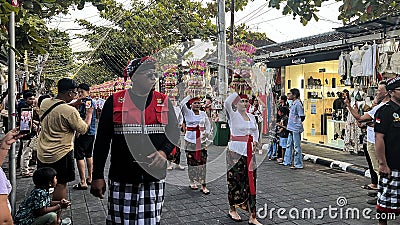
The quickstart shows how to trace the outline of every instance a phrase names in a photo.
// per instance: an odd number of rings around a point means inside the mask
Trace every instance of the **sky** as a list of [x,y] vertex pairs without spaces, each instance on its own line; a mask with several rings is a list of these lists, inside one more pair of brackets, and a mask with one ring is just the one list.
[[[244,10],[235,14],[235,24],[245,23],[252,31],[265,32],[269,38],[278,43],[332,31],[334,28],[342,26],[341,21],[337,21],[339,4],[333,0],[322,5],[323,6],[317,14],[320,18],[319,22],[310,21],[307,26],[303,26],[297,17],[294,21],[292,15],[284,16],[282,15],[281,11],[274,9],[268,7],[268,2],[265,0],[255,0],[247,5]],[[53,19],[49,25],[53,28],[58,28],[63,31],[68,31],[73,39],[71,44],[73,51],[81,51],[88,50],[87,44],[80,39],[75,38],[75,34],[85,32],[73,21],[76,19],[85,19],[97,25],[111,24],[107,21],[99,18],[97,9],[90,4],[86,4],[85,9],[73,11],[68,15],[62,15]],[[226,13],[226,22],[228,28],[230,21],[230,13]],[[129,1],[117,0],[125,5],[129,5]]]

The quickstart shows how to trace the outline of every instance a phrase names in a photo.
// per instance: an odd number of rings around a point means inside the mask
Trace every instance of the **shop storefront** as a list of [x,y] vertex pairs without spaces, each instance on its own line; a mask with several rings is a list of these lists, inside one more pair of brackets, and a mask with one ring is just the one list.
[[341,53],[347,49],[345,48],[332,51],[318,52],[307,54],[276,60],[272,60],[268,63],[268,67],[281,68],[281,72],[282,94],[287,94],[291,88],[296,88],[300,90],[300,98],[303,103],[306,117],[305,121],[303,122],[304,128],[302,139],[307,142],[325,145],[337,148],[344,148],[344,139],[345,113],[344,105],[339,103],[343,103],[343,98],[339,99],[343,90],[353,91],[350,85],[346,86],[342,76],[338,74],[339,60]]
[[[303,103],[306,118],[303,123],[304,129],[302,136],[302,141],[328,146],[358,154],[363,151],[365,128],[361,129],[357,124],[354,117],[349,114],[344,103],[345,96],[348,96],[350,104],[358,109],[358,114],[360,115],[372,108],[372,103],[379,81],[390,78],[399,74],[400,43],[395,37],[400,37],[400,30],[395,30],[391,39],[385,37],[385,33],[381,33],[372,40],[368,40],[372,36],[342,37],[337,33],[331,33],[287,43],[272,45],[263,49],[267,52],[270,51],[266,63],[268,68],[278,68],[281,75],[281,94],[287,94],[291,88],[296,88],[300,90],[300,99]],[[294,43],[303,46],[296,49],[282,50],[293,47]],[[319,44],[320,40],[327,41]]]
[[285,66],[283,77],[285,86],[284,93],[288,93],[291,88],[296,88],[300,90],[301,97],[300,98],[303,102],[306,118],[302,125],[304,125],[303,140],[308,142],[322,144],[343,149],[344,145],[345,113],[344,105],[338,102],[343,102],[342,94],[344,89],[352,91],[351,86],[345,86],[341,76],[338,73],[338,60],[331,60],[329,61],[318,62],[296,65]]

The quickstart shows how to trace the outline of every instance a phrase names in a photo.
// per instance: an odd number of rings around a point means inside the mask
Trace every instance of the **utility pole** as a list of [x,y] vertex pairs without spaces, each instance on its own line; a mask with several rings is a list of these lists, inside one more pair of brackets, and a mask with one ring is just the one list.
[[[231,13],[230,30],[230,45],[233,46],[234,42],[234,24],[235,6],[235,0],[231,0],[230,9]],[[231,83],[233,79],[233,66],[231,63],[228,70],[228,86],[230,81]]]
[[[219,97],[222,103],[226,98],[227,97],[228,85],[228,79],[226,71],[226,45],[225,10],[225,0],[218,0],[218,15],[217,20],[218,22],[217,26],[218,34],[218,46],[217,44],[218,50],[218,81]],[[226,116],[224,112],[225,111],[222,111],[219,116],[220,120],[222,121],[226,121]]]
[[[15,45],[15,12],[11,12],[9,19],[9,27],[8,31],[9,35],[9,42],[10,46],[8,50],[9,59],[8,60],[8,120],[8,124],[9,130],[15,129],[16,110],[15,105],[16,107],[15,100],[16,96],[15,71],[15,51],[14,53]],[[14,215],[16,211],[16,172],[15,149],[15,144],[12,144],[9,153],[9,176],[10,182],[13,188],[10,194],[10,199],[9,199],[12,209],[12,215]],[[18,5],[14,5],[14,1],[13,0],[13,7]]]
[[235,9],[235,0],[231,0],[230,8],[231,14],[230,32],[230,45],[233,45],[234,43],[234,17],[235,11],[234,13]]

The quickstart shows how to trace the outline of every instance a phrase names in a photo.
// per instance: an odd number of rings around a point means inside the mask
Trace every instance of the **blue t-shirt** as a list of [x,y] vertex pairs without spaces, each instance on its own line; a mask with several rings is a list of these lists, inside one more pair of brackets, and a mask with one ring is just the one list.
[[30,193],[23,201],[20,205],[14,219],[14,224],[17,225],[29,225],[33,223],[36,219],[39,216],[34,214],[34,212],[44,207],[50,207],[50,205],[51,201],[49,192],[47,190],[35,188]]
[[92,113],[92,117],[90,127],[86,135],[95,135],[96,133],[96,116],[95,101],[89,97],[86,98],[87,102],[91,102],[90,103],[82,104],[80,105],[78,110],[82,119],[85,119],[86,115],[86,110],[90,108],[94,109],[93,110]]
[[290,107],[290,109],[288,121],[287,130],[294,132],[297,132],[302,133],[304,130],[303,125],[301,119],[302,116],[306,116],[304,114],[304,108],[301,102],[297,98]]

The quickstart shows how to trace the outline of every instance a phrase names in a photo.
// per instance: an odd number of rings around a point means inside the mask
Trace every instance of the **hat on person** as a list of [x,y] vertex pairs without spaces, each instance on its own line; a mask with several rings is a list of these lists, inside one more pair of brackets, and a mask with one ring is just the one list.
[[400,87],[400,76],[397,76],[397,77],[390,79],[387,81],[386,89],[389,90],[393,90],[399,87]]
[[240,94],[233,102],[232,104],[236,105],[241,99],[245,99],[249,100],[249,99],[248,95],[244,94]]
[[128,77],[132,77],[136,71],[140,68],[141,71],[143,71],[151,69],[155,69],[155,66],[156,62],[154,58],[147,56],[146,57],[140,58],[135,59],[129,62],[128,64],[125,68],[123,72],[123,76],[126,78]]
[[63,78],[59,80],[57,84],[58,92],[66,92],[72,89],[78,88],[78,86],[77,82],[69,78]]
[[189,102],[190,106],[193,102],[197,101],[201,101],[202,100],[198,97],[194,97],[190,99]]
[[240,94],[242,95],[239,95],[240,99],[245,99],[249,100],[249,99],[248,95],[244,94]]

